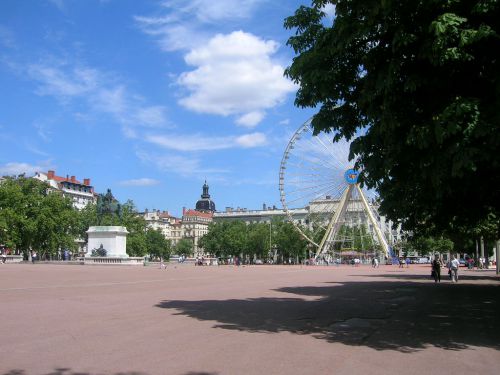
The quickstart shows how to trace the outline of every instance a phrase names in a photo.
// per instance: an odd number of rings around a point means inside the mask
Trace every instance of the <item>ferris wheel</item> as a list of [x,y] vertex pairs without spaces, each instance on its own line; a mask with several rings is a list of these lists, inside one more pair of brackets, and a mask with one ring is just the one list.
[[354,163],[348,161],[349,143],[345,141],[333,142],[332,138],[323,133],[314,136],[310,118],[292,136],[286,148],[280,165],[279,182],[280,198],[288,219],[309,243],[316,258],[337,259],[345,255],[350,256],[361,255],[376,257],[382,254],[389,257],[390,250],[386,239],[381,229],[374,206],[374,194],[362,188],[358,182],[359,172],[353,168]]

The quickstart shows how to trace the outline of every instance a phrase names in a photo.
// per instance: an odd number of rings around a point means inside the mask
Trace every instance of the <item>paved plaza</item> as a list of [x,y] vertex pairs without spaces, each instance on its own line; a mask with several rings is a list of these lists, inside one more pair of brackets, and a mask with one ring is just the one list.
[[461,271],[459,283],[453,284],[445,277],[439,286],[430,280],[430,267],[419,264],[403,270],[395,266],[368,267],[231,266],[197,267],[190,265],[169,265],[165,271],[152,266],[145,267],[8,264],[0,266],[0,303],[2,316],[0,327],[0,375],[50,374],[54,375],[135,374],[213,375],[220,374],[473,374],[499,374],[500,362],[500,283],[493,271]]

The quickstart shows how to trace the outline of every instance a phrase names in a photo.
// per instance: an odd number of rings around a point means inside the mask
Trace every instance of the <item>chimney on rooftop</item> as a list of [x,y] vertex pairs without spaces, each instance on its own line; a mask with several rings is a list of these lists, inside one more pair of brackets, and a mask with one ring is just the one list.
[[181,212],[183,212],[183,216],[184,216],[186,211],[186,207],[183,207],[183,211]]
[[53,170],[49,170],[47,174],[47,178],[49,179],[53,179],[55,175],[55,171]]
[[85,178],[84,181],[84,185],[85,185],[89,186],[90,184],[90,179],[89,178]]
[[75,183],[76,181],[76,180],[75,176],[71,176],[71,182]]

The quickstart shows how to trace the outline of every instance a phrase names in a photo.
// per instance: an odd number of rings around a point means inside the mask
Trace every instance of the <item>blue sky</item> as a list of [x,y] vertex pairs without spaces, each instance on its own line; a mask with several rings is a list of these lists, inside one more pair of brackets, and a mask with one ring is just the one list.
[[192,0],[152,1],[118,0],[2,0],[0,4],[0,157],[0,174],[32,173],[54,169],[58,175],[75,175],[77,179],[90,178],[97,192],[104,192],[109,187],[120,201],[133,200],[138,209],[163,209],[179,216],[183,206],[193,208],[206,178],[218,210],[228,206],[258,209],[264,204],[279,206],[278,178],[279,164],[288,140],[295,130],[313,114],[312,110],[294,108],[293,104],[296,87],[283,76],[283,69],[290,64],[294,52],[284,44],[292,32],[283,28],[283,20],[304,2],[296,1],[238,0]]

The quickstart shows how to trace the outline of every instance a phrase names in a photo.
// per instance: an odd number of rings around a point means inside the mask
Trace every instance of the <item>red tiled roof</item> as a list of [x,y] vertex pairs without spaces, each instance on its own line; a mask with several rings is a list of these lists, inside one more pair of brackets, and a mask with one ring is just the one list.
[[68,178],[59,176],[53,176],[53,178],[52,179],[58,182],[62,182],[66,181],[71,182],[77,184],[82,184],[81,182],[75,179],[74,181],[71,181],[71,179],[69,176]]
[[212,218],[213,216],[214,215],[210,212],[207,213],[191,209],[189,209],[184,212],[184,216],[195,216],[207,218]]

